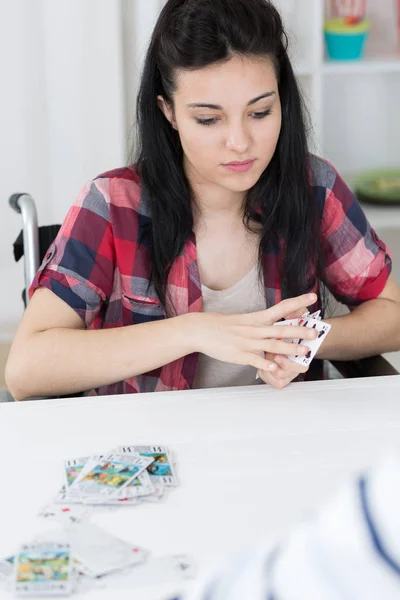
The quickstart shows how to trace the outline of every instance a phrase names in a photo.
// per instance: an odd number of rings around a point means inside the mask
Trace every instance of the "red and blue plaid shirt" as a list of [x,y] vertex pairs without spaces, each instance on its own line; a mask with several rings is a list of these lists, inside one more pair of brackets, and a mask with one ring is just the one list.
[[[151,251],[145,232],[148,228],[151,218],[146,192],[135,170],[127,167],[108,172],[87,183],[70,209],[54,242],[50,247],[30,289],[30,296],[38,286],[47,287],[68,304],[83,320],[87,329],[113,328],[162,319],[166,317],[154,290],[147,291],[151,267]],[[383,289],[391,270],[391,259],[389,251],[370,226],[357,200],[333,167],[318,157],[310,156],[312,186],[316,195],[320,212],[327,285],[336,298],[349,305],[355,305],[378,296]],[[198,354],[191,354],[155,370],[124,381],[92,390],[90,394],[111,394],[189,389],[193,386]],[[196,257],[196,240],[193,234],[172,266],[168,281],[169,292],[178,315],[202,311],[202,298],[200,277]],[[278,253],[265,253],[263,259],[263,267],[266,308],[280,302]]]

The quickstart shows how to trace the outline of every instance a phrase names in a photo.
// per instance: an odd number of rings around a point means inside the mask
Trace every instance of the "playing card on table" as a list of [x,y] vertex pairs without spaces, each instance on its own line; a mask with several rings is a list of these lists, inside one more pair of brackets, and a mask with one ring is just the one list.
[[[64,466],[67,486],[71,486],[79,475],[80,475],[83,469],[89,461],[90,457],[83,457],[79,458],[68,459],[64,462]],[[102,458],[102,455],[97,458]]]
[[113,574],[110,578],[107,578],[107,584],[111,587],[115,589],[119,587],[125,589],[139,587],[147,585],[159,585],[163,583],[184,581],[195,577],[197,569],[195,563],[192,558],[186,555],[168,555],[151,557],[145,562],[136,566],[128,571]]
[[77,505],[75,504],[72,506],[65,503],[51,503],[42,508],[38,515],[43,518],[57,521],[62,524],[68,523],[79,523],[90,518],[92,511],[88,506]]
[[165,446],[122,446],[117,449],[123,455],[138,454],[143,457],[151,458],[152,460],[151,464],[146,468],[151,477],[159,481],[168,487],[178,485],[178,482],[170,451]]
[[148,556],[148,552],[144,550],[117,538],[95,525],[86,522],[81,524],[69,526],[67,530],[68,539],[73,549],[74,556],[82,566],[84,572],[93,577],[98,577],[106,575],[114,571],[124,569],[130,566],[143,562]]
[[106,498],[113,498],[118,497],[119,492],[123,489],[134,479],[149,466],[153,459],[132,455],[112,454],[96,460],[90,461],[89,465],[85,466],[69,488],[69,493],[73,494],[77,493],[83,501],[94,502],[100,502]]
[[117,504],[131,505],[140,504],[146,497],[157,493],[158,487],[153,482],[146,469],[143,472],[126,486],[121,489],[117,496],[104,500],[104,503],[110,505],[119,505]]
[[72,588],[75,581],[73,567],[73,562],[69,543],[38,542],[23,545],[15,557],[14,586],[14,590],[16,594],[29,596],[38,595],[67,595],[72,592]]
[[62,486],[56,497],[54,499],[54,503],[68,504],[81,503],[82,501],[77,490],[75,489],[71,489],[73,484],[79,475],[81,475],[85,467],[89,466],[92,460],[98,461],[102,458],[101,454],[96,456],[90,457],[74,458],[64,461],[64,473],[66,484]]
[[7,581],[14,570],[14,558],[12,555],[11,557],[0,559],[0,581]]

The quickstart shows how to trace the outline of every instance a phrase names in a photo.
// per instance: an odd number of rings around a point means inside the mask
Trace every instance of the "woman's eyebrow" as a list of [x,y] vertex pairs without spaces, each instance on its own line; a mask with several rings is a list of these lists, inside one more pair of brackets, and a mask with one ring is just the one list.
[[[222,106],[221,105],[211,104],[202,102],[200,103],[192,103],[186,104],[187,108],[207,108],[217,110],[223,110]],[[247,106],[249,106],[256,103],[260,100],[266,98],[276,95],[276,91],[270,91],[272,92],[267,92],[253,99],[248,102]]]

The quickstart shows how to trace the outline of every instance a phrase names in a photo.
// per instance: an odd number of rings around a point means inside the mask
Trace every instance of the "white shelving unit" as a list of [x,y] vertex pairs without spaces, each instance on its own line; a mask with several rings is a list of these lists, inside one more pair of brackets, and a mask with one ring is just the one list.
[[[400,45],[397,37],[396,0],[368,0],[368,14],[372,21],[372,29],[367,43],[365,56],[362,60],[349,62],[331,61],[326,57],[323,30],[324,21],[329,15],[329,2],[325,0],[273,0],[283,17],[289,35],[291,56],[310,114],[312,125],[310,144],[313,151],[331,161],[342,175],[350,184],[356,175],[366,169],[400,167]],[[400,227],[400,208],[377,208],[366,206],[365,210],[373,225],[380,229]]]

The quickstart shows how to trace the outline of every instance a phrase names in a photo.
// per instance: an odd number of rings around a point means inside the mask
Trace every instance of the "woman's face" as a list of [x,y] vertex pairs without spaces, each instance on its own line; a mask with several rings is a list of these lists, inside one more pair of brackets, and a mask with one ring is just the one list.
[[179,71],[173,109],[159,97],[159,105],[170,122],[178,130],[184,154],[184,167],[190,181],[199,184],[211,184],[235,192],[245,192],[255,184],[269,163],[275,151],[281,128],[281,107],[276,74],[271,61],[267,58],[248,58],[234,57],[227,62],[192,71]]

